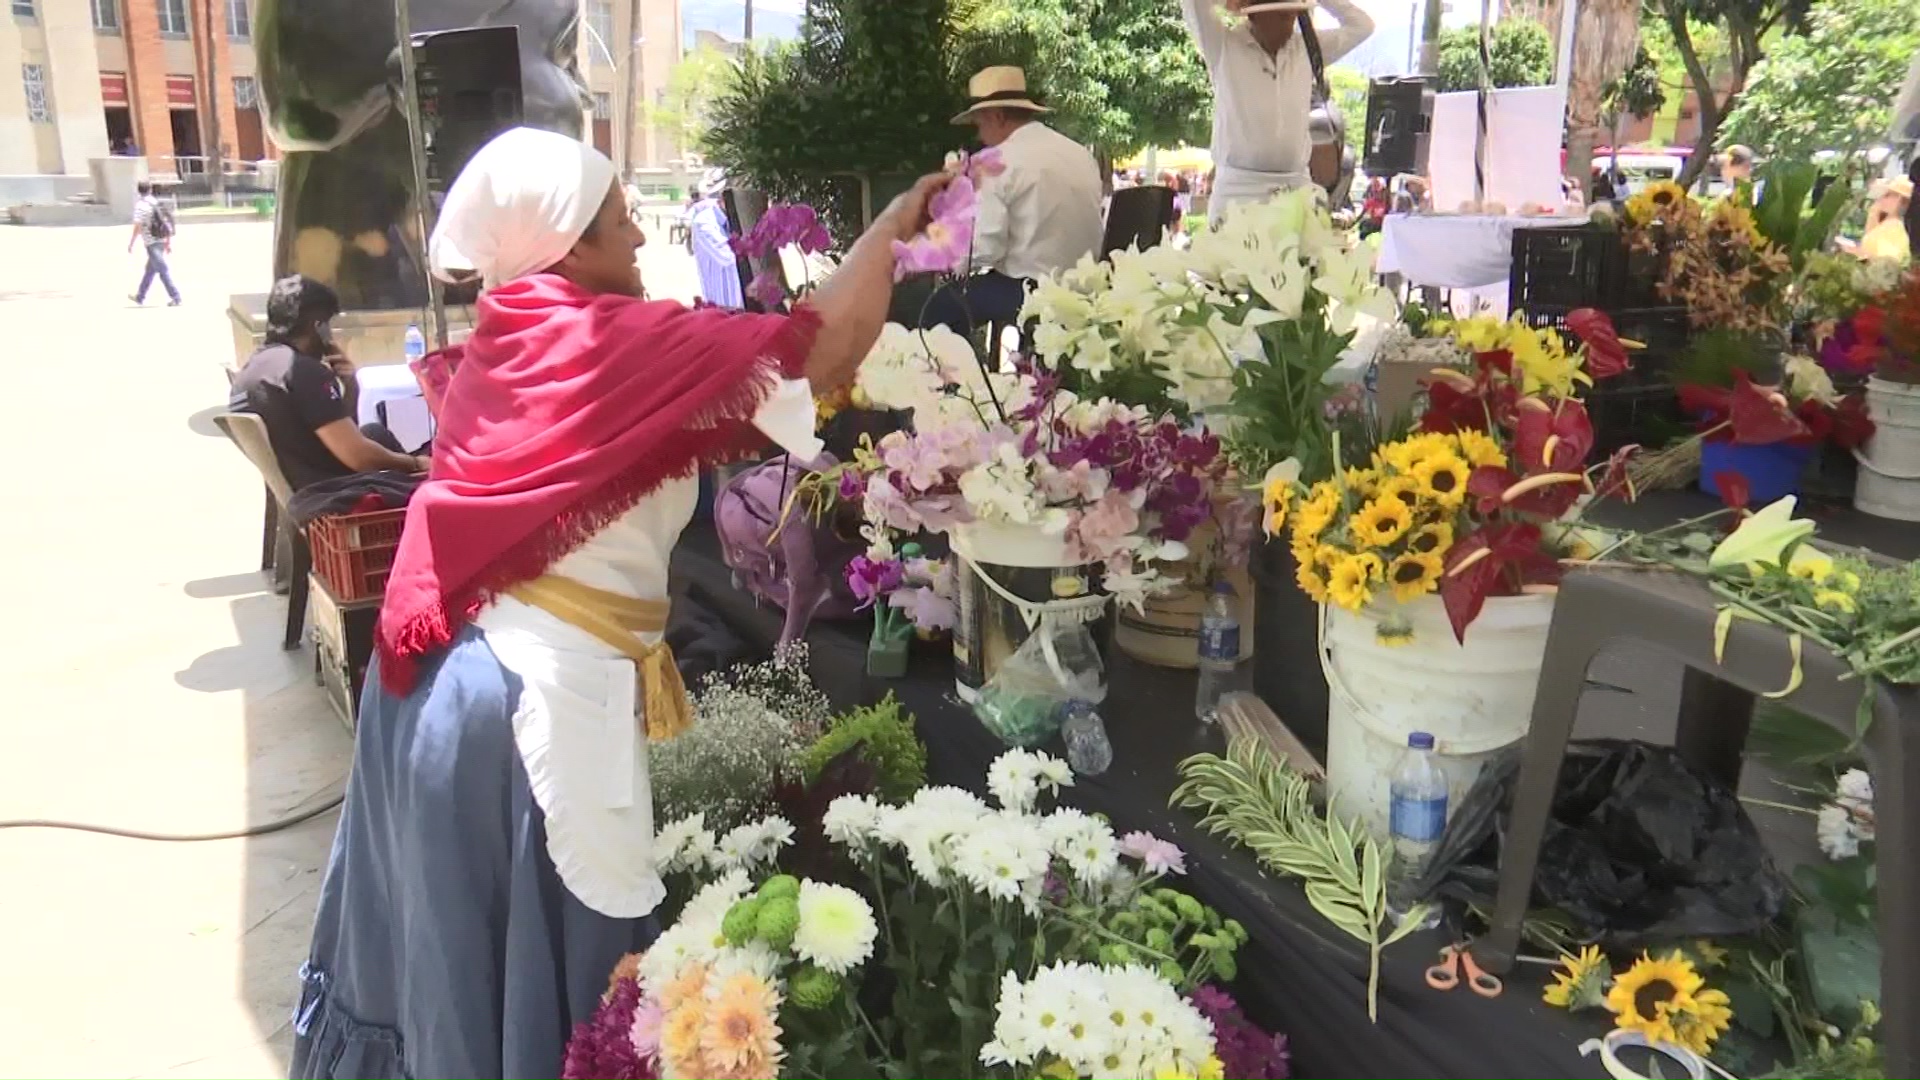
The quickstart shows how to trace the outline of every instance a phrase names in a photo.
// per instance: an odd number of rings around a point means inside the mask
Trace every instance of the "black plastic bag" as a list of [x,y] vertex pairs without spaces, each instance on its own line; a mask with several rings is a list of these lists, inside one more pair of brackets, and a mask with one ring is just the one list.
[[[1734,936],[1756,933],[1779,915],[1789,891],[1734,791],[1687,766],[1673,748],[1626,741],[1599,740],[1569,744],[1541,846],[1531,904],[1563,911],[1591,937],[1611,948],[1631,949],[1684,938]],[[1491,910],[1520,761],[1517,750],[1488,765],[1453,817],[1424,879],[1429,891]]]

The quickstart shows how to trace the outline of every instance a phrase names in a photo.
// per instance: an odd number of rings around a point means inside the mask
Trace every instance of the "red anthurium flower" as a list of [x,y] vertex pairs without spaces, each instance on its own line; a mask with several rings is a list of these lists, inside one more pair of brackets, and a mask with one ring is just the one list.
[[1551,407],[1538,398],[1522,399],[1518,409],[1514,448],[1515,462],[1525,474],[1577,472],[1583,469],[1595,443],[1592,424],[1584,406],[1576,401],[1565,401]]
[[1728,417],[1732,427],[1734,442],[1741,445],[1768,445],[1808,435],[1807,426],[1792,414],[1784,396],[1777,391],[1755,386],[1745,372],[1736,370]]
[[1570,312],[1566,317],[1567,328],[1582,341],[1586,348],[1585,367],[1589,375],[1598,380],[1614,377],[1625,373],[1630,365],[1626,348],[1619,337],[1610,317],[1597,309],[1581,308]]
[[1609,459],[1594,492],[1599,498],[1620,498],[1629,502],[1637,501],[1638,490],[1630,471],[1631,460],[1643,449],[1638,444],[1626,446],[1615,452]]
[[1427,432],[1449,434],[1462,430],[1486,430],[1488,412],[1479,393],[1482,386],[1474,382],[1469,390],[1464,375],[1458,379],[1435,377],[1424,380],[1428,393],[1428,407],[1422,418],[1421,429]]
[[1534,524],[1503,522],[1486,525],[1457,542],[1448,554],[1440,592],[1457,639],[1463,642],[1466,630],[1479,615],[1488,597],[1516,594],[1518,584],[1547,583],[1558,580],[1559,565],[1541,550],[1541,529]]
[[[1586,489],[1578,472],[1561,473],[1559,479],[1546,480],[1547,473],[1534,474],[1538,481],[1530,486],[1530,478],[1519,476],[1506,468],[1482,466],[1471,472],[1467,492],[1476,499],[1476,508],[1481,515],[1490,516],[1504,509],[1550,518],[1558,518],[1571,508]],[[1509,498],[1516,488],[1523,489]]]
[[1751,495],[1749,482],[1743,474],[1729,470],[1714,472],[1713,479],[1725,505],[1730,509],[1742,516],[1748,511]]
[[1874,435],[1876,428],[1864,405],[1862,398],[1858,394],[1845,397],[1830,412],[1831,437],[1836,446],[1849,451],[1861,446]]

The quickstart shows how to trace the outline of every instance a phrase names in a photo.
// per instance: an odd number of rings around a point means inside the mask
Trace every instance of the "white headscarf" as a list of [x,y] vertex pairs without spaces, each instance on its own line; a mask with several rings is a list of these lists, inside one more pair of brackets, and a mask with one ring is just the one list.
[[612,161],[592,147],[560,133],[520,126],[496,137],[475,154],[449,190],[429,244],[431,271],[445,281],[478,271],[488,289],[552,267],[568,254],[597,215],[617,174]]

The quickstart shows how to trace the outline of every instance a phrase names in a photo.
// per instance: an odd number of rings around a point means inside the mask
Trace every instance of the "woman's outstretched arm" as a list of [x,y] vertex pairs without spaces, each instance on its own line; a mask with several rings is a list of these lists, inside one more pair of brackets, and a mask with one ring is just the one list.
[[909,240],[927,225],[929,201],[951,179],[944,173],[923,178],[891,204],[860,237],[837,268],[814,292],[806,304],[821,318],[821,327],[803,370],[817,393],[848,384],[872,347],[886,321],[892,295],[895,262],[892,243]]

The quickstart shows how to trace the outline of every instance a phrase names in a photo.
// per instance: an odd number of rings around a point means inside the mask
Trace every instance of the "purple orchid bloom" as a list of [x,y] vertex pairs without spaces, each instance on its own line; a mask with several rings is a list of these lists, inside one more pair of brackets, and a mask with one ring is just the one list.
[[849,561],[846,571],[846,577],[850,589],[863,608],[871,606],[878,600],[900,587],[904,579],[904,567],[900,561],[894,559],[874,560],[862,554]]

